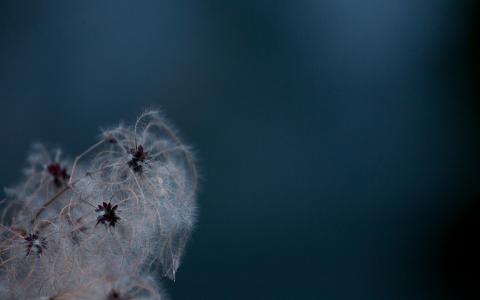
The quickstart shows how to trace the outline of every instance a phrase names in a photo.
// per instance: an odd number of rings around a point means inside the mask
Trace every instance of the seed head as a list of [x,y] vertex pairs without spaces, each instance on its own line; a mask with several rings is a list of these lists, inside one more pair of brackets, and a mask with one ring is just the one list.
[[115,224],[120,220],[120,216],[119,218],[116,213],[116,209],[118,208],[118,205],[113,206],[109,201],[109,203],[103,202],[102,205],[98,205],[98,208],[94,211],[98,213],[97,221],[97,225],[100,223],[106,225],[106,226],[115,227]]
[[144,146],[140,145],[134,149],[130,149],[131,159],[128,163],[128,164],[132,169],[135,173],[137,173],[141,174],[143,170],[143,166],[142,166],[148,158],[148,152],[145,152],[143,147]]
[[37,255],[38,257],[41,256],[44,250],[47,249],[47,244],[46,238],[42,237],[39,236],[38,232],[36,232],[32,234],[28,234],[24,239],[26,243],[27,256],[31,254],[32,253]]
[[49,174],[53,177],[53,181],[54,183],[57,187],[61,187],[70,177],[68,173],[67,172],[66,168],[62,168],[60,164],[55,162],[48,165],[47,169]]

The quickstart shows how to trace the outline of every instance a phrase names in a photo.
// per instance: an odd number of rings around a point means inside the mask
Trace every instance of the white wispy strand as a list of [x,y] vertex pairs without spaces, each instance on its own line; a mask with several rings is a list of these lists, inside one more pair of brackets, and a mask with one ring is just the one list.
[[133,299],[165,299],[165,295],[148,274],[158,268],[163,275],[174,279],[196,219],[197,171],[191,151],[181,140],[176,132],[157,111],[146,111],[130,126],[120,125],[102,132],[100,140],[72,161],[64,159],[59,149],[50,150],[38,143],[32,146],[22,182],[13,188],[6,189],[7,199],[1,203],[3,210],[0,232],[0,299]]

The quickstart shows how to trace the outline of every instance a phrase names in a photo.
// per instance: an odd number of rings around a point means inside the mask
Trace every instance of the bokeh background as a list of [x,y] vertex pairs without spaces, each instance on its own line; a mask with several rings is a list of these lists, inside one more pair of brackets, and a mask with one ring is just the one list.
[[99,133],[98,128],[134,119],[146,107],[161,107],[187,140],[196,148],[203,176],[199,205],[200,219],[175,283],[164,284],[173,299],[478,299],[480,282],[480,239],[479,116],[479,8],[475,1],[356,0],[292,1],[1,1],[0,6],[0,181],[3,186],[12,185],[19,176],[30,144],[35,140],[61,146],[73,156],[91,144]]

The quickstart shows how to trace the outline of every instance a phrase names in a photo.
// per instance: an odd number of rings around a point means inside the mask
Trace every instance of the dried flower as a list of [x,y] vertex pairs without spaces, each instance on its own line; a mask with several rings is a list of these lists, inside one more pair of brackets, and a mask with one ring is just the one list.
[[103,204],[102,205],[98,205],[98,208],[94,210],[96,211],[98,215],[97,220],[97,225],[100,223],[111,227],[115,227],[115,224],[121,219],[117,216],[116,211],[119,205],[114,205],[113,207],[109,201],[109,203],[103,202]]
[[40,237],[38,232],[34,232],[36,233],[28,234],[25,238],[26,246],[27,250],[26,254],[27,256],[33,253],[34,254],[38,256],[38,257],[42,255],[43,251],[47,249],[48,244],[45,237]]
[[[0,299],[162,299],[161,294],[155,282],[143,275],[156,264],[164,275],[174,279],[196,218],[196,204],[197,174],[192,152],[183,143],[177,134],[157,111],[149,111],[141,115],[133,126],[121,125],[103,132],[101,140],[76,157],[73,163],[62,158],[62,152],[58,149],[51,150],[40,144],[35,144],[30,152],[24,178],[16,187],[7,189],[8,200],[2,204],[5,209],[0,227]],[[94,230],[99,223],[116,230]],[[99,204],[95,204],[99,199],[110,199]]]
[[48,165],[47,169],[49,174],[52,175],[54,184],[58,187],[60,187],[65,184],[70,177],[67,172],[66,168],[62,168],[59,163],[52,163]]

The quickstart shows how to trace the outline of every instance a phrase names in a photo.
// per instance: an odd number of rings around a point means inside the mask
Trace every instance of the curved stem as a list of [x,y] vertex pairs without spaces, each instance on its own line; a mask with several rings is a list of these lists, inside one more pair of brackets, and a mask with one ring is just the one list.
[[84,156],[90,152],[92,151],[106,141],[102,139],[102,140],[93,145],[75,158],[74,162],[72,166],[72,169],[68,185],[71,185],[75,170],[79,160]]
[[[198,175],[197,171],[192,154],[189,151],[185,150],[181,152],[183,152],[187,163],[190,168],[192,173],[193,189],[193,193],[195,193],[197,189],[198,181]],[[177,145],[177,146],[182,145],[182,143],[180,139],[174,132],[170,127],[163,122],[159,122],[161,126]]]
[[64,187],[59,191],[51,198],[45,203],[42,206],[37,212],[31,222],[33,224],[35,224],[36,221],[43,211],[50,205],[54,202],[67,191],[73,187],[71,185],[67,185]]

